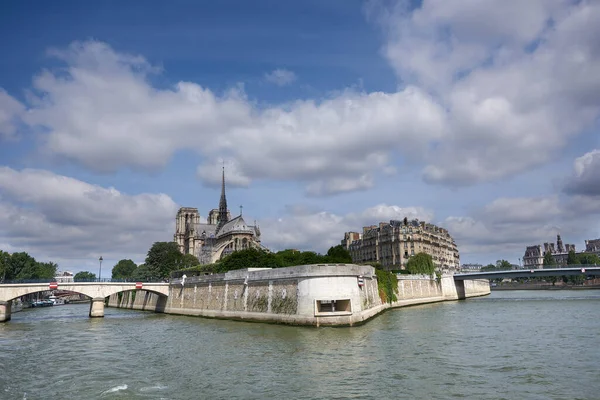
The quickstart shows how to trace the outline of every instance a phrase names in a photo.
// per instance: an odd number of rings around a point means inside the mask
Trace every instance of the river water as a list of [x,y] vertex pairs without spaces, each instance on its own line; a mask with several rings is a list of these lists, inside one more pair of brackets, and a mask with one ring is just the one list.
[[26,310],[13,314],[12,321],[0,325],[0,399],[319,399],[600,399],[600,290],[558,291],[502,291],[480,298],[391,310],[358,328],[306,328],[177,316],[107,308],[104,319],[89,319],[87,304]]

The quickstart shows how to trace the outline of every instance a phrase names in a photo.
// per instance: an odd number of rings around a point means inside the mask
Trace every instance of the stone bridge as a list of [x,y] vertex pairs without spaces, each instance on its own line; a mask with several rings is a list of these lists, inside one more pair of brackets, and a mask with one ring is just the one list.
[[104,301],[107,296],[121,292],[139,289],[159,294],[165,303],[169,293],[169,283],[112,282],[73,282],[65,283],[48,282],[44,283],[22,283],[0,284],[0,322],[10,321],[11,313],[12,300],[22,296],[43,291],[58,289],[65,291],[69,291],[81,294],[91,298],[90,310],[89,317],[104,317]]
[[483,272],[479,272],[454,274],[454,280],[457,281],[461,280],[484,279],[509,278],[523,278],[556,276],[572,276],[577,275],[592,276],[596,276],[600,275],[600,267],[593,265],[570,265],[566,267],[535,269],[525,269]]

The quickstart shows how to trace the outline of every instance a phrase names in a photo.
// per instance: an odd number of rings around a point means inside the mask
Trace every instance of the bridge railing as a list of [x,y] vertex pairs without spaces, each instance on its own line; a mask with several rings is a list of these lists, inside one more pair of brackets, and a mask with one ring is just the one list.
[[94,279],[59,280],[52,278],[44,278],[42,279],[26,279],[4,280],[5,281],[0,280],[0,284],[13,284],[36,283],[48,283],[55,282],[59,284],[63,284],[84,283],[88,282],[89,283],[133,283],[138,282],[149,283],[168,282],[168,279],[160,279],[156,278],[143,280],[127,279],[114,279],[110,278]]

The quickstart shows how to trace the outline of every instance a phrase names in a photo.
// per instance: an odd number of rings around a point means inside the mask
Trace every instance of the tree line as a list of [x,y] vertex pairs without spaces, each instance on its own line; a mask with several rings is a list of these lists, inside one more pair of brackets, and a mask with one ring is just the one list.
[[51,279],[55,276],[58,265],[52,262],[37,262],[34,257],[25,252],[10,253],[0,250],[0,281],[30,280],[45,279]]
[[[594,254],[590,253],[576,253],[572,250],[568,252],[567,261],[567,265],[596,265],[600,264],[600,257]],[[550,252],[545,252],[544,259],[543,263],[544,267],[551,267],[557,265],[556,260]]]
[[310,251],[301,251],[290,249],[274,252],[269,252],[259,249],[251,248],[234,252],[224,257],[220,260],[213,264],[199,265],[184,269],[174,270],[171,277],[180,277],[184,274],[189,276],[206,273],[224,273],[233,270],[251,268],[280,268],[299,265],[317,264],[334,263],[353,263],[349,252],[341,245],[330,247],[325,255]]

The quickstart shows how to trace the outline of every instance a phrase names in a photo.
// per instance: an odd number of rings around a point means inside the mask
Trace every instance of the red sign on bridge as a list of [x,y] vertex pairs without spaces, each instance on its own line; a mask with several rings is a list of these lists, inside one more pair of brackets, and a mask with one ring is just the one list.
[[136,285],[136,289],[142,289],[142,282],[137,282]]
[[58,287],[58,283],[56,282],[50,282],[49,287],[49,289],[57,289]]

